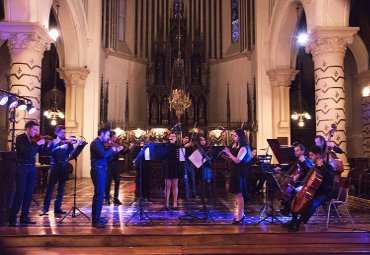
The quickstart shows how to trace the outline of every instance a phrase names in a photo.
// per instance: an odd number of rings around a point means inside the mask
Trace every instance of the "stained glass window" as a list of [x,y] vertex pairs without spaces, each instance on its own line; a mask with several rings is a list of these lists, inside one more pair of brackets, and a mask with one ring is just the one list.
[[239,25],[238,4],[238,0],[231,0],[231,35],[232,43],[235,43],[239,41]]

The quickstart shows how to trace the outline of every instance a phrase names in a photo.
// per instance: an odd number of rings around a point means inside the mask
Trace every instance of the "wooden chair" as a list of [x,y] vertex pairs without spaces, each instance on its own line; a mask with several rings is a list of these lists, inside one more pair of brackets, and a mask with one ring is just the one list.
[[353,221],[346,204],[347,204],[349,185],[349,181],[347,177],[341,177],[340,179],[339,190],[337,198],[331,199],[328,203],[328,209],[326,225],[325,230],[327,230],[329,224],[330,214],[332,206],[335,210],[340,221],[341,223],[342,221],[341,217],[337,209],[337,205],[342,205],[342,206],[346,211],[349,218],[352,224],[353,230],[355,229],[355,226]]

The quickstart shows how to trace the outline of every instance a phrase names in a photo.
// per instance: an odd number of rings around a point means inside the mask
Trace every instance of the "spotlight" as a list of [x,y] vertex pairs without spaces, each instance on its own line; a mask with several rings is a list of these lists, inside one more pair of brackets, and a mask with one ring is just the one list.
[[15,108],[18,104],[18,100],[17,100],[12,97],[11,96],[8,100],[8,104],[9,108]]
[[0,93],[0,105],[5,105],[8,101],[8,96],[5,94]]
[[298,42],[301,46],[305,46],[308,41],[309,37],[308,39],[308,34],[306,33],[300,33],[298,36]]
[[36,111],[36,108],[30,103],[28,104],[27,105],[27,110],[26,108],[27,113],[32,114]]
[[19,101],[18,99],[18,104],[17,109],[20,110],[26,110],[27,108],[27,106],[24,100],[20,99]]

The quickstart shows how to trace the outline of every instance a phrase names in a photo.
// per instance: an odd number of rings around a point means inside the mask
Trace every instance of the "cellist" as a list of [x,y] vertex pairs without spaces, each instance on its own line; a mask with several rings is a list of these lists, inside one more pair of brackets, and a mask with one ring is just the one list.
[[333,175],[334,171],[332,166],[323,160],[321,154],[321,148],[317,146],[313,146],[309,151],[309,157],[314,164],[314,165],[310,170],[303,182],[303,187],[305,186],[310,178],[314,171],[318,171],[322,177],[322,181],[318,189],[314,194],[313,198],[305,208],[300,214],[300,218],[298,218],[298,213],[292,213],[293,217],[291,221],[286,225],[289,227],[289,231],[298,231],[299,229],[300,223],[307,223],[310,218],[314,213],[318,207],[331,199],[331,192],[333,185]]

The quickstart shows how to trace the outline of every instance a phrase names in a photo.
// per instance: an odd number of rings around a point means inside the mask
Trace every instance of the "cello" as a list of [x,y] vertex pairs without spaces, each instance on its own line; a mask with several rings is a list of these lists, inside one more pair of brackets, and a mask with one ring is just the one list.
[[308,179],[305,184],[300,191],[299,190],[296,196],[293,200],[291,204],[291,211],[295,213],[300,213],[304,212],[309,204],[309,203],[313,198],[316,192],[319,188],[323,180],[323,176],[322,175],[319,171],[316,166],[314,166],[314,170],[310,177]]

